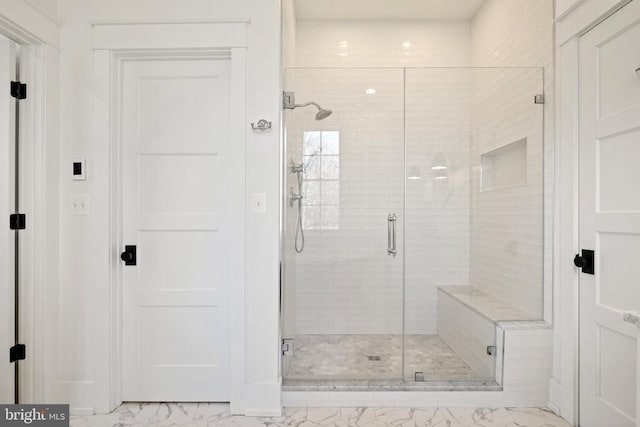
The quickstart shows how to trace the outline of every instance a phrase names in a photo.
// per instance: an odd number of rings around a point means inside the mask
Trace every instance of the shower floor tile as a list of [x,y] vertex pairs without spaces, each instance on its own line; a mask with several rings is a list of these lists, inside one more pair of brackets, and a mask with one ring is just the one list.
[[[386,380],[399,380],[402,375],[402,335],[297,335],[294,341],[294,354],[288,362],[288,369],[285,374],[285,380],[310,380],[333,381],[353,380],[357,381]],[[479,376],[437,335],[406,335],[405,340],[405,380],[413,381],[415,372],[423,372],[426,381],[490,381],[494,379]]]

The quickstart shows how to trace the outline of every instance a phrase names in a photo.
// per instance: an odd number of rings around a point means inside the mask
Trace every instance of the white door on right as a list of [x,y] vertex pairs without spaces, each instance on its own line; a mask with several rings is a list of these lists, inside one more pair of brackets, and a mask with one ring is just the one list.
[[623,311],[640,311],[640,69],[640,1],[635,0],[581,38],[580,45],[580,248],[594,251],[593,274],[583,267],[580,277],[580,426],[585,427],[631,427],[636,425],[637,327],[623,321]]

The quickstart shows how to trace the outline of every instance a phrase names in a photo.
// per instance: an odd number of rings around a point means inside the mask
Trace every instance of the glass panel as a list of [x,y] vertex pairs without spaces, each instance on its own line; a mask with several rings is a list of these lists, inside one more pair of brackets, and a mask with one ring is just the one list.
[[[402,381],[403,340],[402,265],[403,261],[401,220],[396,225],[396,246],[400,252],[395,258],[387,254],[387,217],[392,213],[403,219],[404,95],[404,71],[400,69],[293,69],[286,72],[286,90],[295,91],[296,103],[315,102],[334,111],[331,116],[321,121],[315,120],[316,108],[310,106],[285,112],[286,144],[286,163],[304,163],[302,213],[305,246],[301,254],[295,252],[297,205],[285,204],[285,317],[285,338],[294,338],[294,355],[284,359],[283,372],[286,384],[327,380],[339,382],[389,380]],[[298,192],[297,176],[288,169],[285,177],[287,191]],[[377,88],[374,96],[364,92],[370,87]]]
[[[300,229],[297,202],[283,201],[285,210],[283,312],[285,338],[293,338],[294,355],[283,359],[284,386],[327,381],[363,385],[363,381],[380,380],[390,387],[417,380],[467,382],[480,381],[496,388],[501,377],[502,334],[496,337],[497,322],[542,319],[543,289],[543,264],[544,106],[533,102],[534,96],[543,93],[542,69],[441,68],[437,69],[291,69],[286,72],[286,89],[295,91],[297,103],[314,101],[334,112],[329,118],[316,122],[314,106],[285,111],[286,163],[302,164],[302,191],[298,186],[298,177],[289,166],[285,175],[286,195],[302,193]],[[396,214],[396,258],[387,255],[389,214]]]
[[502,341],[496,339],[496,322],[502,320],[528,320],[542,318],[543,284],[543,105],[534,104],[534,96],[543,93],[542,69],[406,69],[406,163],[405,344],[404,379],[413,382],[417,374],[426,380],[491,381],[496,379],[496,357]]
[[304,178],[307,180],[319,180],[321,175],[321,158],[317,156],[304,156]]

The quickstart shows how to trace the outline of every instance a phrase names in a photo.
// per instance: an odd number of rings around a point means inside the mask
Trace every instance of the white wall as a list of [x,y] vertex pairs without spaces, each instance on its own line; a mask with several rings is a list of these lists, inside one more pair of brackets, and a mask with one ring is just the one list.
[[58,16],[58,0],[23,0],[51,20],[56,21]]
[[[297,27],[297,67],[396,67],[395,69],[297,70],[288,72],[288,88],[295,89],[298,102],[313,100],[335,111],[332,117],[320,122],[314,121],[312,111],[297,110],[286,115],[289,155],[300,161],[303,131],[308,130],[340,130],[340,197],[339,230],[306,230],[306,251],[296,257],[296,333],[361,333],[365,334],[400,333],[403,325],[402,262],[406,255],[407,333],[436,333],[436,290],[438,285],[466,284],[468,279],[468,113],[469,73],[465,70],[411,70],[407,76],[407,158],[410,166],[416,166],[424,176],[422,180],[407,182],[407,242],[402,242],[404,178],[404,72],[401,67],[466,67],[470,62],[469,22],[323,22],[301,21]],[[386,252],[386,217],[391,211],[399,215],[398,234],[399,257],[390,259]],[[436,183],[431,175],[431,160],[438,151],[446,153],[452,167],[449,182]],[[285,244],[293,241],[295,229],[289,224]],[[377,89],[376,95],[366,95],[364,90],[370,87]]]
[[[67,170],[72,157],[87,158],[87,182],[72,182],[65,173],[61,177],[60,307],[60,322],[56,400],[70,403],[74,411],[109,411],[110,361],[107,355],[108,338],[111,325],[107,308],[110,275],[108,259],[109,249],[108,148],[93,143],[92,108],[94,97],[92,43],[92,21],[209,20],[247,19],[251,22],[248,28],[248,109],[247,126],[261,117],[274,122],[273,132],[264,134],[247,133],[246,186],[248,193],[266,193],[267,211],[263,214],[248,214],[246,221],[246,317],[245,336],[232,337],[246,344],[244,389],[233,403],[233,410],[246,413],[272,413],[279,410],[279,350],[278,341],[279,273],[278,266],[279,240],[278,236],[279,210],[280,22],[280,3],[276,0],[244,0],[231,2],[220,0],[144,0],[140,1],[60,0],[58,13],[61,25],[61,90],[64,95],[61,114],[61,170]],[[68,208],[72,194],[89,194],[92,212],[86,216],[71,216]]]
[[[297,67],[403,67],[416,66],[427,67],[431,66],[450,67],[468,66],[470,62],[469,26],[467,21],[415,21],[409,22],[389,21],[330,21],[326,22],[300,21],[297,27]],[[411,41],[410,49],[402,46],[405,41]],[[339,46],[342,41],[347,41],[346,50]]]
[[[544,73],[536,70],[487,70],[476,73],[472,98],[472,167],[471,250],[470,283],[496,298],[534,315],[543,316],[543,296],[544,262],[551,266],[551,203],[547,203],[547,224],[543,224],[545,203],[542,190],[546,190],[547,202],[552,201],[553,105],[553,0],[488,0],[471,21],[472,65],[478,67],[544,67]],[[526,163],[519,166],[527,169],[526,186],[481,192],[481,154],[527,137],[527,152]],[[533,103],[534,95],[544,93],[548,99],[544,107]],[[543,253],[543,240],[546,236],[548,245]],[[544,177],[549,185],[544,186]]]
[[573,9],[583,2],[583,0],[555,0],[555,17],[559,17],[571,12]]

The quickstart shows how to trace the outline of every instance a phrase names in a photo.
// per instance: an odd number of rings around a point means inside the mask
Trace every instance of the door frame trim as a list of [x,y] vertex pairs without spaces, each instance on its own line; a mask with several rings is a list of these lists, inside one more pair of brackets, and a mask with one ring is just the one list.
[[[21,393],[23,401],[43,402],[55,395],[57,358],[57,305],[50,303],[58,298],[59,194],[58,154],[59,150],[59,26],[22,2],[10,2],[0,14],[0,33],[20,46],[21,80],[29,84],[27,102],[23,101],[20,117],[22,151],[21,160],[21,173],[24,178],[21,184],[21,210],[28,214],[27,229],[21,232],[21,314],[21,342],[27,346],[27,358],[21,362]],[[11,375],[11,389],[13,389],[13,375]]]
[[[233,234],[238,236],[236,244],[229,247],[235,253],[229,289],[229,311],[230,363],[231,375],[230,388],[232,404],[242,399],[245,383],[245,296],[246,276],[245,272],[246,152],[246,96],[247,72],[246,23],[199,23],[196,28],[193,23],[125,24],[117,23],[103,23],[94,25],[95,35],[112,33],[117,30],[121,36],[115,39],[99,36],[100,44],[94,47],[94,64],[96,96],[94,106],[94,134],[96,143],[108,147],[109,164],[108,168],[109,184],[109,242],[107,255],[110,273],[106,319],[104,323],[108,331],[108,349],[106,357],[109,366],[107,403],[109,410],[117,407],[122,401],[122,293],[122,280],[119,250],[122,246],[122,192],[120,152],[119,115],[122,107],[119,92],[121,87],[123,64],[128,61],[186,58],[228,58],[231,63],[231,139],[235,145],[232,156],[238,166],[236,178],[230,179],[232,204],[240,210],[230,225]],[[167,49],[164,37],[157,37],[158,31],[162,34],[169,34],[181,44]],[[209,45],[203,47],[203,39]],[[221,37],[210,37],[217,34]]]

